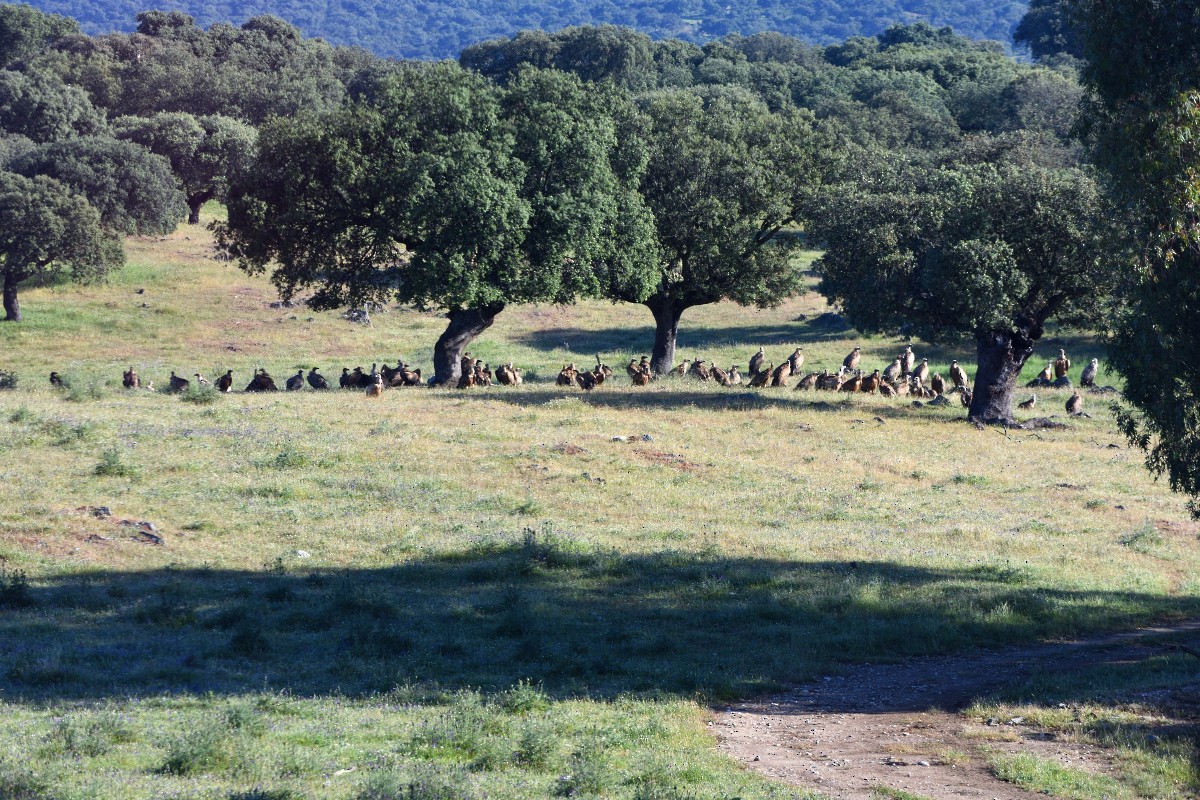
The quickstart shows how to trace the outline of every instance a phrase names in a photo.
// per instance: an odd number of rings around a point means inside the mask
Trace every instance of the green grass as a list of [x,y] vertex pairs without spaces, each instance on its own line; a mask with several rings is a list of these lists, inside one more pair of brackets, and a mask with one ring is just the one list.
[[1053,761],[1026,754],[996,755],[989,759],[993,772],[1000,778],[1029,791],[1069,800],[1123,800],[1134,796],[1111,777],[1064,766]]
[[[0,796],[383,798],[416,785],[430,797],[599,796],[645,800],[794,797],[793,791],[743,770],[716,751],[703,720],[709,703],[766,692],[855,662],[876,662],[1113,628],[1200,611],[1200,557],[1183,502],[1147,477],[1138,454],[1123,448],[1107,405],[1088,401],[1092,417],[1035,437],[973,429],[956,409],[920,408],[876,398],[710,387],[671,379],[634,391],[622,377],[590,394],[552,386],[562,362],[592,363],[597,352],[616,368],[651,344],[646,309],[605,303],[509,309],[471,350],[492,364],[514,360],[531,380],[515,390],[389,390],[377,402],[353,392],[173,396],[119,388],[128,366],[161,388],[169,373],[216,375],[233,368],[239,390],[260,365],[277,378],[314,363],[333,380],[342,367],[401,359],[426,367],[444,318],[394,308],[359,327],[333,314],[270,307],[272,287],[210,257],[208,234],[190,229],[162,240],[131,240],[131,265],[106,286],[33,289],[22,296],[27,323],[0,326],[1,366],[21,379],[0,396],[0,674]],[[903,346],[898,339],[858,337],[811,295],[762,312],[721,303],[685,314],[679,355],[742,364],[762,344],[776,361],[803,345],[810,368],[833,368],[859,343],[866,363],[882,366]],[[1044,351],[1066,345],[1080,365],[1099,349],[1087,336],[1054,337]],[[80,396],[51,389],[44,377],[52,369],[70,377]],[[941,366],[969,350],[916,346]],[[1069,393],[1039,392],[1047,408]],[[162,545],[138,533],[153,521]]]

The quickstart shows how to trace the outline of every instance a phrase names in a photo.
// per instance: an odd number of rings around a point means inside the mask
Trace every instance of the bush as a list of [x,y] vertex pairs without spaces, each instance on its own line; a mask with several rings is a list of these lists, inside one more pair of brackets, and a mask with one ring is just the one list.
[[136,467],[123,461],[120,451],[114,447],[103,452],[100,460],[94,468],[95,475],[105,477],[113,477],[136,478],[139,473]]
[[9,570],[0,566],[0,607],[15,608],[25,608],[33,606],[35,602],[30,592],[27,574],[21,570]]
[[89,383],[85,385],[73,385],[69,380],[64,378],[64,385],[65,393],[63,396],[66,401],[71,402],[84,402],[90,400],[96,400],[102,398],[104,394],[102,385],[94,382]]
[[539,686],[535,686],[527,680],[522,680],[508,690],[500,694],[498,698],[498,703],[504,710],[514,714],[526,714],[532,712],[546,710],[549,706],[549,699]]
[[186,776],[217,771],[229,764],[230,754],[228,728],[217,720],[210,720],[205,723],[184,733],[168,745],[167,755],[159,769],[161,773],[180,776]]
[[49,788],[45,781],[26,767],[20,765],[12,764],[5,760],[0,760],[0,796],[6,800],[46,800],[50,797]]
[[612,772],[600,749],[595,746],[586,746],[572,755],[568,769],[569,774],[562,776],[555,787],[555,794],[564,797],[573,797],[580,794],[591,795],[598,795],[606,792],[613,780]]
[[18,378],[16,374],[8,371],[0,370],[0,390],[11,390],[16,388],[18,384]]
[[535,724],[527,726],[522,732],[517,749],[512,756],[513,762],[520,767],[546,771],[553,769],[558,760],[559,746],[559,738],[550,726],[543,724]]
[[480,795],[474,786],[468,773],[459,768],[447,768],[430,765],[419,765],[403,772],[379,772],[370,776],[354,800],[476,800]]
[[186,391],[180,394],[179,399],[184,402],[200,405],[207,405],[216,402],[222,394],[216,388],[210,385],[191,384]]
[[12,413],[9,418],[9,423],[16,424],[32,421],[35,417],[34,413],[26,406],[21,406]]
[[50,735],[50,746],[57,751],[79,757],[93,757],[103,755],[108,752],[115,743],[132,741],[134,737],[124,720],[115,712],[104,712],[97,715],[83,718],[67,718],[59,721]]
[[274,789],[255,788],[247,791],[236,791],[227,795],[227,800],[303,800],[304,796],[291,789],[286,788]]

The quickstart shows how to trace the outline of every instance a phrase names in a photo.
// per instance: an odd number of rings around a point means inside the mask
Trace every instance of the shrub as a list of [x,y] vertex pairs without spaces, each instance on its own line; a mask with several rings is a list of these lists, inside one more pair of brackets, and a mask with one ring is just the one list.
[[567,775],[561,776],[555,788],[554,794],[565,797],[573,797],[580,794],[597,795],[605,793],[613,782],[613,774],[600,748],[592,745],[580,749],[571,757]]
[[236,791],[227,795],[227,800],[303,800],[304,796],[291,789],[285,788],[273,789],[255,788],[244,791]]
[[523,680],[498,696],[498,704],[509,713],[520,714],[546,710],[549,706],[549,700],[540,686],[536,686],[527,680]]
[[514,763],[521,767],[545,771],[552,769],[558,761],[559,745],[558,737],[550,726],[543,724],[531,724],[522,731],[517,748],[511,757]]
[[134,736],[123,718],[114,712],[103,712],[97,715],[82,718],[67,718],[59,721],[50,735],[50,747],[56,751],[79,757],[93,757],[102,755],[108,752],[113,744],[132,741]]
[[210,385],[195,384],[191,384],[186,391],[180,394],[179,399],[183,402],[199,405],[206,405],[214,403],[220,398],[221,394],[216,388]]
[[217,771],[223,768],[229,763],[230,753],[228,730],[225,725],[216,720],[210,720],[185,732],[168,745],[166,758],[158,770],[165,774],[185,776]]
[[49,788],[43,779],[23,765],[12,764],[5,760],[0,760],[0,796],[6,800],[46,800],[50,797]]
[[434,765],[419,765],[403,772],[378,772],[368,778],[355,800],[475,800],[480,796],[473,784],[469,774],[460,768],[439,767]]
[[101,455],[101,459],[94,468],[94,472],[97,476],[110,477],[136,478],[139,473],[137,468],[123,460],[121,452],[114,447],[104,451]]
[[0,565],[0,607],[15,608],[25,608],[33,606],[35,602],[30,592],[27,574],[21,570],[8,570]]
[[16,388],[18,384],[18,378],[16,374],[8,371],[0,370],[0,390],[11,390]]

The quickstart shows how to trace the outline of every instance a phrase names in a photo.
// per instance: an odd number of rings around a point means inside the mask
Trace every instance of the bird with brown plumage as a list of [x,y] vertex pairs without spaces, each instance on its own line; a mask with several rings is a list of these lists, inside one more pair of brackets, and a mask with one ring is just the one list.
[[557,377],[556,381],[556,385],[561,386],[571,386],[575,385],[578,371],[574,363],[564,365]]
[[676,377],[683,377],[687,374],[692,362],[688,359],[684,359],[669,372],[669,375]]
[[168,389],[168,393],[181,393],[186,391],[190,386],[190,381],[184,378],[178,376],[172,370],[169,380]]
[[960,366],[958,360],[953,360],[949,372],[951,380],[954,386],[958,388],[966,388],[968,381],[968,377],[964,369]]
[[916,377],[923,385],[928,381],[929,373],[930,372],[927,358],[923,358],[920,364],[910,371],[912,376]]
[[140,387],[140,380],[138,375],[131,365],[128,370],[123,373],[122,383],[124,388],[129,389],[135,389]]
[[1065,408],[1068,413],[1076,417],[1082,413],[1084,402],[1083,398],[1079,391],[1075,390],[1072,396],[1066,401]]
[[907,345],[900,357],[902,369],[901,375],[906,376],[912,372],[916,361],[916,357],[911,345]]
[[1060,348],[1059,357],[1053,362],[1054,370],[1054,379],[1066,377],[1071,366],[1071,362],[1064,350]]
[[305,384],[304,381],[303,370],[299,369],[297,373],[286,380],[285,385],[285,389],[288,391],[297,391],[302,390]]
[[788,361],[791,375],[799,375],[804,364],[805,358],[802,348],[797,347],[791,356],[789,356]]
[[306,379],[309,385],[315,390],[325,390],[329,389],[329,384],[325,377],[319,374],[317,367],[312,367],[309,372]]
[[771,372],[770,387],[787,387],[787,381],[791,374],[791,366],[789,360],[785,360]]
[[798,391],[807,391],[815,389],[818,379],[821,377],[821,373],[811,372],[799,380],[795,388]]
[[723,386],[728,387],[732,385],[730,381],[728,373],[714,364],[710,369],[711,379]]
[[843,362],[844,367],[851,372],[853,372],[857,369],[861,359],[860,347],[855,347],[850,354],[846,356]]
[[902,357],[898,357],[882,372],[882,378],[889,383],[894,383],[899,379],[903,372]]
[[368,397],[375,398],[379,398],[382,396],[384,389],[384,385],[383,376],[376,372],[373,377],[371,385],[367,388],[365,392]]
[[758,374],[761,370],[762,365],[765,360],[765,354],[764,349],[761,345],[757,353],[752,356],[748,363],[748,369],[749,373],[752,377]]
[[1091,387],[1095,385],[1095,381],[1098,371],[1098,359],[1093,358],[1088,366],[1085,367],[1081,375],[1080,381],[1080,385],[1084,387]]
[[695,359],[692,363],[688,373],[689,376],[701,381],[708,381],[712,379],[711,370],[706,361],[699,359]]
[[768,384],[774,371],[774,363],[752,375],[748,385],[752,388],[762,388]]
[[935,372],[930,379],[930,388],[936,396],[944,394],[946,387],[945,382],[941,375]]
[[729,385],[734,386],[739,385],[744,381],[737,365],[731,365],[728,375],[729,375]]
[[233,379],[232,374],[232,370],[228,370],[225,374],[219,377],[217,380],[216,386],[219,391],[223,393],[230,393],[232,389]]
[[866,393],[875,393],[880,389],[882,382],[881,374],[880,370],[876,369],[870,375],[862,378],[859,391]]
[[1028,399],[1019,403],[1018,408],[1025,410],[1030,410],[1035,407],[1037,400],[1036,394],[1031,394]]
[[863,378],[861,370],[856,370],[853,376],[844,381],[838,388],[838,392],[846,392],[850,393],[857,392],[861,389]]
[[277,387],[272,378],[263,367],[256,370],[251,382],[247,386],[245,392],[271,392],[278,391]]

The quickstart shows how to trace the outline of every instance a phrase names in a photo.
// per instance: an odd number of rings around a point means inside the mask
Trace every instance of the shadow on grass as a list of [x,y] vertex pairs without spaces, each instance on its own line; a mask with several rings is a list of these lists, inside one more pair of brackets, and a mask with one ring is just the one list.
[[1200,601],[1121,592],[1056,590],[1035,584],[1021,568],[930,569],[889,563],[795,562],[672,552],[625,556],[547,529],[481,541],[467,551],[376,569],[305,569],[302,561],[274,564],[263,572],[175,569],[137,573],[95,572],[51,579],[26,587],[10,577],[0,597],[0,692],[9,699],[31,701],[275,690],[304,695],[331,693],[367,694],[412,684],[503,689],[523,679],[541,683],[552,697],[641,695],[721,700],[781,687],[847,663],[900,659],[1131,624],[1137,620],[1197,614]]

